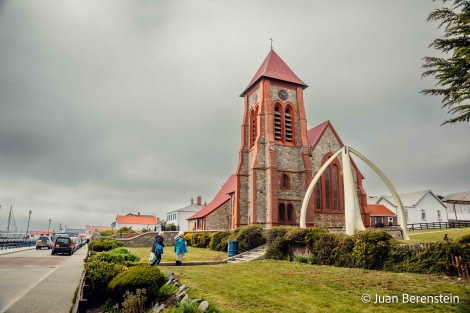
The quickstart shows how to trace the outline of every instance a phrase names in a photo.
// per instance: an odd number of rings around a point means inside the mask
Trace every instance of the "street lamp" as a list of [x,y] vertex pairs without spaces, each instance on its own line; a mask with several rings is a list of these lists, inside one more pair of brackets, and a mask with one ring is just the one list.
[[29,229],[30,219],[32,212],[30,209],[29,214],[28,223],[27,226],[26,235],[29,239],[28,235]]
[[49,236],[50,225],[51,223],[51,219],[49,219],[48,233]]

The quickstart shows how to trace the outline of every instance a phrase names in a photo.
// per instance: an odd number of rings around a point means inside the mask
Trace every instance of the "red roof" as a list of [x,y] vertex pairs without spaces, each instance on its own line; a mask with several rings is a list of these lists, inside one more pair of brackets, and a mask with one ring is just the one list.
[[314,149],[323,135],[327,129],[329,127],[330,127],[337,140],[341,147],[345,146],[344,145],[339,137],[336,132],[334,128],[329,120],[326,121],[308,130],[307,134],[309,146],[313,149]]
[[308,87],[303,81],[299,79],[296,75],[287,65],[277,54],[274,50],[270,50],[270,51],[260,67],[246,88],[240,96],[244,96],[248,89],[253,85],[260,79],[264,77],[272,78],[297,84],[302,86],[304,88]]
[[377,204],[367,204],[367,205],[364,209],[365,213],[369,213],[370,215],[383,216],[396,216],[396,214],[395,214],[383,205]]
[[119,224],[132,224],[153,225],[157,225],[156,217],[152,216],[142,216],[144,215],[138,216],[125,216],[117,215],[116,222]]
[[199,211],[195,213],[195,214],[188,218],[188,220],[202,218],[208,215],[225,203],[231,199],[229,193],[235,192],[236,175],[232,174],[228,179],[220,190],[212,201]]

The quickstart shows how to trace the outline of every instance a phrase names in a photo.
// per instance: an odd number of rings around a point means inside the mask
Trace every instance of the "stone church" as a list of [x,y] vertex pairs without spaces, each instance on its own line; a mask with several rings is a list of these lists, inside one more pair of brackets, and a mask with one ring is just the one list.
[[[330,121],[326,121],[308,130],[306,117],[303,93],[308,86],[294,73],[272,48],[256,73],[241,94],[244,100],[244,109],[238,165],[235,172],[227,181],[212,201],[188,219],[188,230],[208,230],[235,229],[245,225],[258,224],[268,228],[280,225],[299,225],[302,202],[309,184],[320,167],[337,151],[344,146],[341,140]],[[330,164],[316,185],[308,206],[306,219],[308,227],[317,226],[328,228],[344,227],[345,223],[343,192],[342,163],[340,156]],[[364,215],[367,211],[366,194],[362,186],[363,177],[353,161],[353,173],[361,211],[366,227],[370,225]]]

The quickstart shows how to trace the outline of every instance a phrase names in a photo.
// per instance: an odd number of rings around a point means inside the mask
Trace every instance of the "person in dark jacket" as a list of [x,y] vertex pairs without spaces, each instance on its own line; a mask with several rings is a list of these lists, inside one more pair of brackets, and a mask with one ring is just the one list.
[[152,266],[155,265],[159,265],[159,264],[161,260],[161,255],[163,254],[164,242],[164,234],[163,232],[159,232],[155,237],[151,250],[155,255],[156,257],[155,261],[151,264]]

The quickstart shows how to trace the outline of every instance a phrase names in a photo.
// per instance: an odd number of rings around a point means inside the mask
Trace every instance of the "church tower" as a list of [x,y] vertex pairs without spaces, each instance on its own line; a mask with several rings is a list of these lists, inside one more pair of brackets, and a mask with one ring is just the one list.
[[307,125],[303,97],[303,91],[307,86],[287,65],[272,48],[250,82],[241,95],[244,99],[244,113],[241,131],[241,146],[239,152],[239,161],[236,172],[235,192],[233,200],[233,211],[232,228],[238,228],[244,225],[253,224],[260,224],[267,228],[279,225],[298,225],[302,202],[305,192],[312,177],[312,170],[309,155],[309,147],[307,133]]

